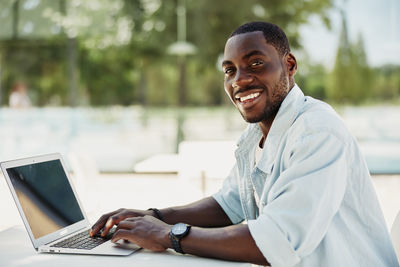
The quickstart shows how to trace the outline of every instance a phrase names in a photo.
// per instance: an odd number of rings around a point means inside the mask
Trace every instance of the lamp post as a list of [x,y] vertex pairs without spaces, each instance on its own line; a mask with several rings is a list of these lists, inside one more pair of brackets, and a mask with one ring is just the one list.
[[191,55],[196,53],[196,47],[192,44],[186,41],[186,13],[185,0],[179,0],[177,8],[177,41],[169,46],[167,52],[172,55],[176,55],[178,58],[179,73],[178,94],[178,104],[181,108],[186,105],[187,96],[186,81],[186,56]]
[[177,41],[169,46],[167,52],[172,55],[176,55],[178,58],[179,75],[178,90],[178,106],[177,127],[176,148],[176,152],[178,152],[179,143],[184,139],[183,131],[182,126],[184,122],[184,115],[182,109],[187,103],[186,73],[186,56],[191,55],[196,53],[196,47],[192,44],[186,41],[186,9],[185,0],[179,0],[177,8]]

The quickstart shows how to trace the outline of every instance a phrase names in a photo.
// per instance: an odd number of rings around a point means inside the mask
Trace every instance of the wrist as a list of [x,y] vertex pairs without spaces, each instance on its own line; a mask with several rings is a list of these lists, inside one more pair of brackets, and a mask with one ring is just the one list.
[[169,237],[171,244],[172,248],[177,252],[183,254],[185,254],[181,246],[181,240],[186,237],[189,233],[191,228],[191,226],[184,223],[178,223],[174,225],[173,225],[169,233]]
[[163,238],[162,238],[164,246],[167,250],[169,248],[173,249],[170,238],[170,234],[172,227],[172,225],[168,225],[166,229],[165,228],[165,232],[163,232]]
[[153,217],[154,217],[162,221],[164,221],[163,215],[162,214],[160,210],[156,208],[149,208],[148,211],[151,211],[153,215]]

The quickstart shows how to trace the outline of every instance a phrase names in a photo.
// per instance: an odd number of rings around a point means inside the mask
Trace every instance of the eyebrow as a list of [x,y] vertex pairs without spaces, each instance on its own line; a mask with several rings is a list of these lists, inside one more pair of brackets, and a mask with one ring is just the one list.
[[266,56],[264,53],[258,50],[255,50],[251,51],[244,56],[243,55],[243,59],[247,59],[251,57],[251,56],[258,55]]
[[[241,58],[246,60],[252,56],[256,55],[267,56],[264,53],[258,50],[253,50],[251,51],[243,56],[243,57]],[[222,63],[222,67],[226,65],[228,65],[232,63],[230,60],[224,60]]]

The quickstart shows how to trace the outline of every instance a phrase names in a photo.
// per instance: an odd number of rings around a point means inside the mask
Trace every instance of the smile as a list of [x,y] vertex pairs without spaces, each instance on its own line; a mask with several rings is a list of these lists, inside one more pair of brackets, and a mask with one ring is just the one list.
[[234,97],[241,102],[251,101],[258,97],[260,94],[260,92],[255,92],[257,93],[253,93],[246,96],[240,97]]

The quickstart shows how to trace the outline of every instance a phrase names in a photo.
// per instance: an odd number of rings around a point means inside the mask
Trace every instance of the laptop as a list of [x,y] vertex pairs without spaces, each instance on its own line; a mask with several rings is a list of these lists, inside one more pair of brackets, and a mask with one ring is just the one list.
[[38,252],[53,253],[106,255],[128,255],[139,249],[137,245],[123,243],[114,243],[101,237],[89,237],[90,224],[88,220],[69,177],[60,154],[55,153],[46,155],[8,161],[0,163],[2,171],[9,187],[26,229],[34,247]]

